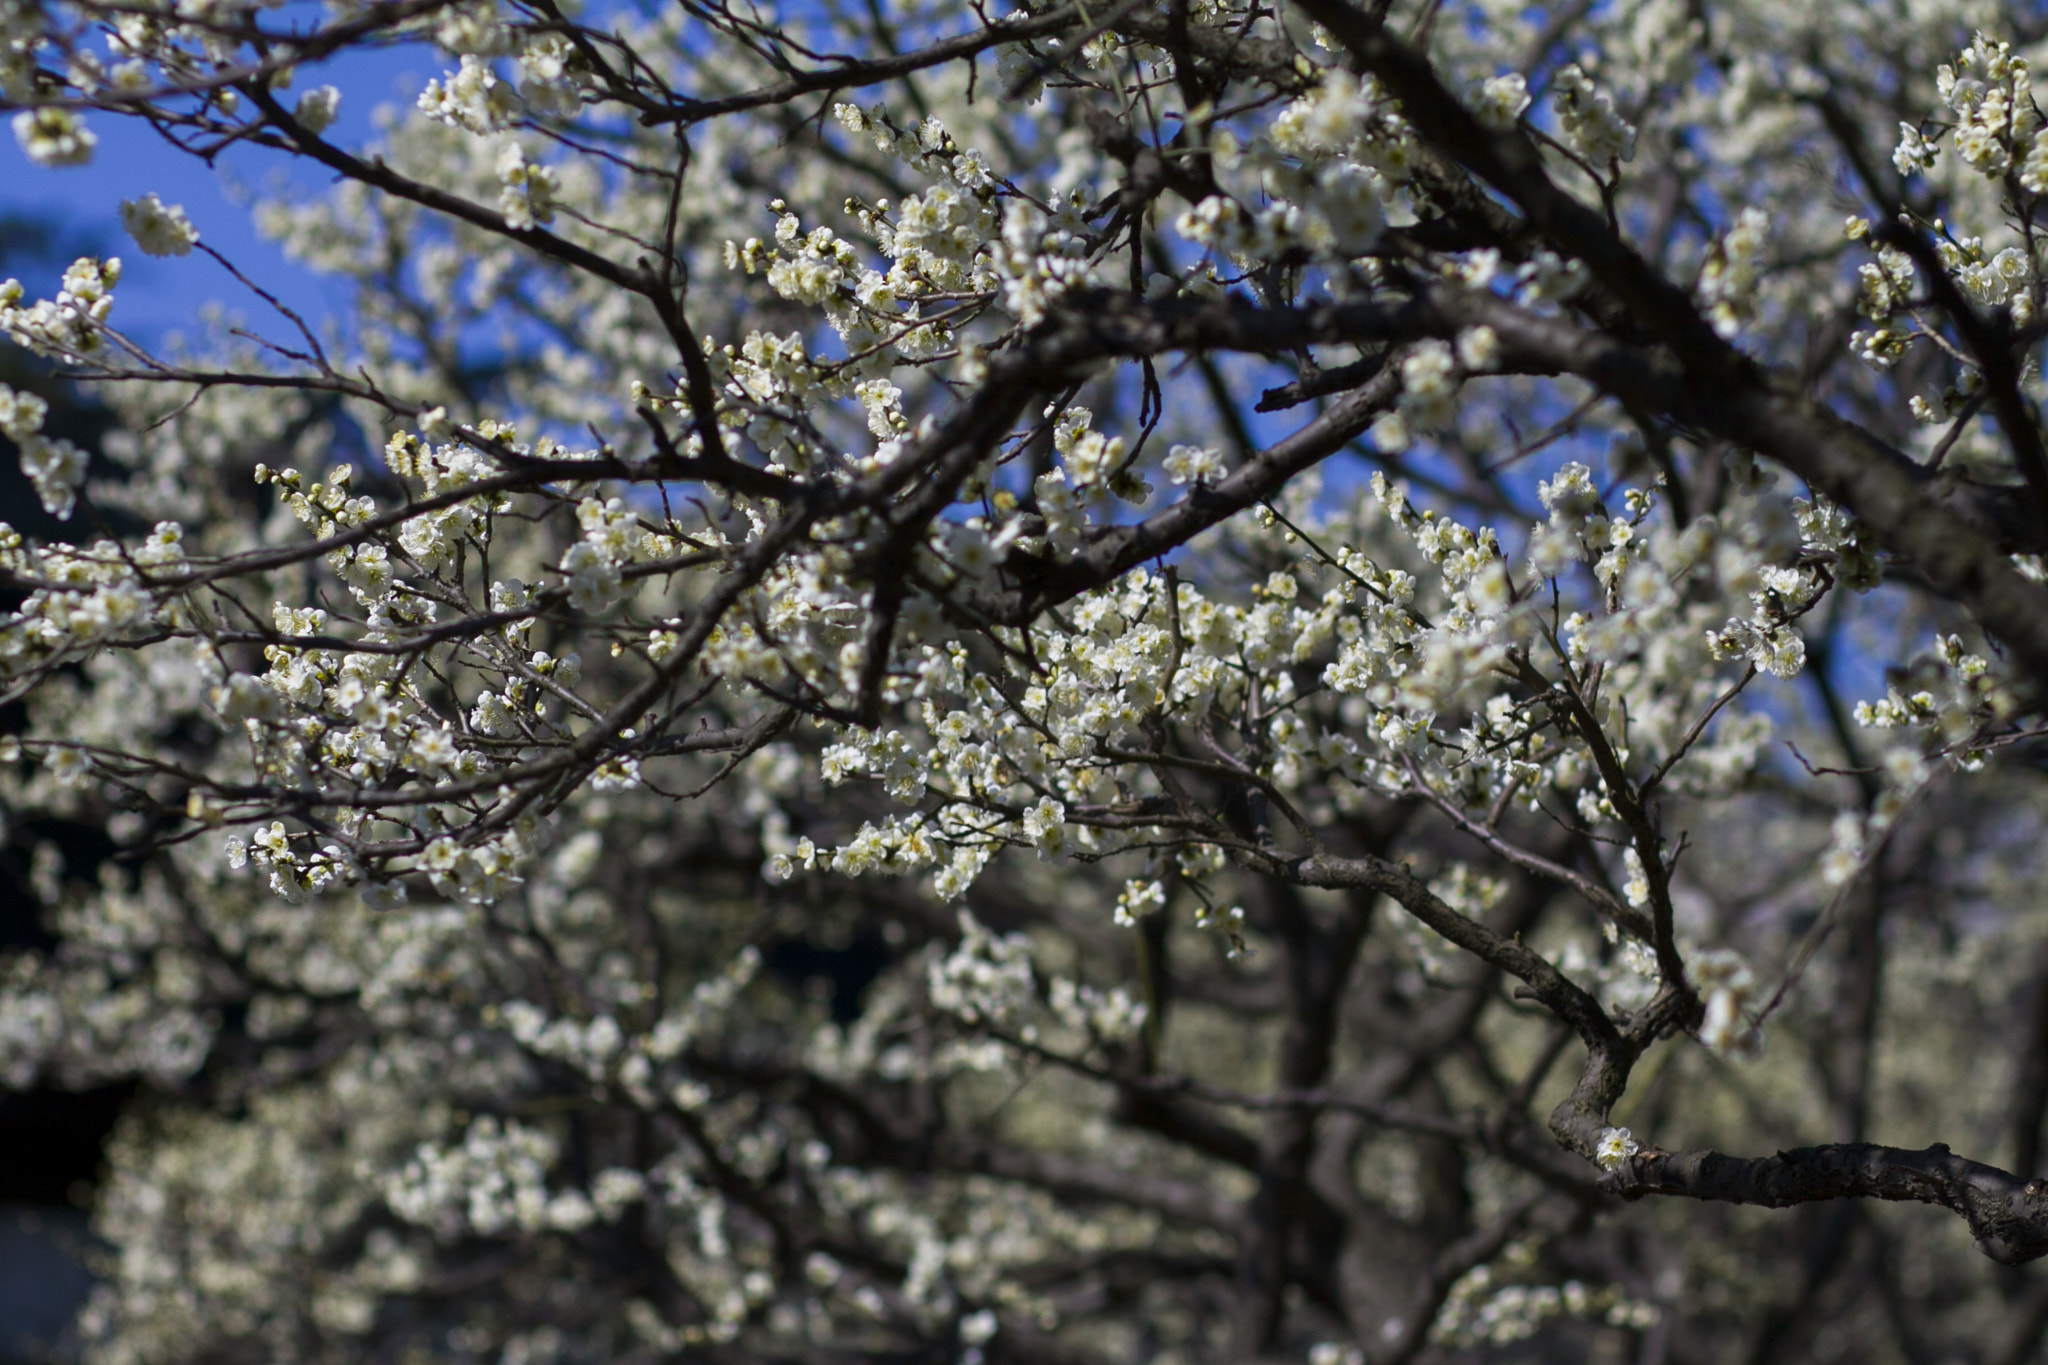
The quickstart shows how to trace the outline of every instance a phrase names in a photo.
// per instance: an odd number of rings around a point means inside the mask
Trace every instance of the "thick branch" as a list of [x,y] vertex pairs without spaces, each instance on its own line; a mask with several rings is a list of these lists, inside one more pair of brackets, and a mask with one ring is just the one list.
[[1323,854],[1293,860],[1271,857],[1261,869],[1304,886],[1369,890],[1389,896],[1424,924],[1449,941],[1524,982],[1540,1002],[1571,1027],[1595,1050],[1627,1047],[1624,1039],[1596,1000],[1517,937],[1509,939],[1458,912],[1434,893],[1410,868],[1370,856],[1350,859]]
[[1870,1198],[1940,1204],[1967,1220],[1980,1251],[2003,1264],[2020,1264],[2048,1254],[2048,1181],[2023,1179],[2001,1169],[1960,1158],[1939,1142],[1921,1152],[1858,1142],[1805,1148],[1751,1160],[1708,1151],[1675,1154],[1652,1151],[1632,1156],[1603,1183],[1628,1200],[1656,1194],[1775,1208],[1838,1198]]

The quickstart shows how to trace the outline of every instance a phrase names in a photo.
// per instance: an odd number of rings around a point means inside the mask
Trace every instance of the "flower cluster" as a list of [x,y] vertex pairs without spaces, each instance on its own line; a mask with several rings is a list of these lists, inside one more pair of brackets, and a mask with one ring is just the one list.
[[144,254],[158,257],[187,255],[199,240],[199,234],[190,222],[181,206],[165,206],[155,193],[138,199],[122,201],[121,213],[124,225]]
[[1522,1243],[1505,1251],[1498,1262],[1476,1267],[1458,1279],[1430,1328],[1431,1340],[1458,1347],[1511,1344],[1536,1336],[1548,1320],[1563,1317],[1601,1321],[1611,1326],[1645,1328],[1655,1325],[1662,1316],[1655,1303],[1627,1298],[1615,1286],[1591,1287],[1576,1279],[1557,1284],[1499,1283],[1504,1274],[1524,1271],[1535,1259],[1535,1248]]
[[[306,158],[342,183],[262,213],[290,256],[348,293],[346,322],[212,327],[163,355],[109,325],[119,262],[80,259],[50,301],[0,286],[0,329],[109,405],[67,426],[68,391],[29,368],[0,390],[0,425],[52,520],[0,529],[3,861],[60,945],[0,952],[0,1076],[11,1086],[151,1081],[152,1116],[123,1130],[99,1217],[121,1249],[87,1323],[105,1365],[221,1358],[588,1360],[683,1356],[958,1358],[1025,1352],[1349,1361],[1409,1351],[1641,1332],[1665,1312],[1714,1350],[1695,1284],[1774,1272],[1781,1247],[1744,1224],[1659,1241],[1652,1223],[1576,1220],[1552,1158],[1616,1172],[1644,1159],[1618,1100],[1629,1064],[1660,1068],[1658,1137],[1763,1151],[1869,1118],[1834,1045],[1855,998],[1904,1079],[1866,1092],[1887,1122],[1974,1111],[1940,1056],[2025,993],[2035,802],[2012,769],[2040,734],[2023,605],[2043,575],[2023,495],[2043,278],[2030,227],[2048,160],[2023,56],[1989,36],[1934,75],[1951,17],[1690,16],[1673,0],[1561,13],[1538,51],[1518,24],[1440,20],[1386,51],[1320,5],[891,10],[670,6],[604,20],[480,0],[280,22],[247,5],[0,5],[0,76],[32,160],[75,165],[93,146],[82,119],[141,113],[192,147]],[[1848,223],[1798,160],[1933,89],[1940,105],[1896,144],[1913,212]],[[432,40],[450,67],[357,146],[334,84],[282,93],[361,44]],[[146,255],[211,254],[184,211],[148,193],[121,210]],[[1562,1023],[1594,1061],[1545,1136],[1527,1101],[1553,1089]],[[1769,1104],[1755,1134],[1713,1125],[1732,1052]],[[1805,956],[1851,904],[1880,954]],[[1868,320],[1846,349],[1812,321],[1823,306]]]
[[1637,130],[1617,113],[1611,92],[1599,88],[1590,76],[1576,63],[1561,69],[1554,78],[1552,99],[1560,130],[1570,148],[1598,168],[1633,159]]
[[21,306],[24,290],[16,279],[0,282],[0,330],[15,342],[39,354],[55,358],[87,357],[99,351],[105,342],[105,325],[114,303],[113,291],[122,274],[119,258],[80,258],[64,274],[60,291],[52,298]]
[[0,385],[0,432],[19,450],[23,471],[27,474],[46,510],[62,519],[68,519],[74,509],[78,488],[83,484],[87,470],[87,455],[70,441],[45,435],[41,429],[47,414],[47,402],[33,393],[20,393]]
[[90,162],[98,140],[78,114],[67,109],[44,107],[17,113],[13,121],[14,134],[24,153],[33,161],[41,165],[55,167],[79,166]]

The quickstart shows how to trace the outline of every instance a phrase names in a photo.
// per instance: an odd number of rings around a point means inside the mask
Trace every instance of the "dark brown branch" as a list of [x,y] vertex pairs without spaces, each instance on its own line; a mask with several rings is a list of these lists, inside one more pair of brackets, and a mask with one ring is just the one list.
[[1969,1225],[1980,1251],[2003,1264],[2018,1265],[2048,1254],[2048,1181],[2023,1179],[2001,1169],[1956,1157],[1944,1143],[1919,1151],[1862,1143],[1813,1146],[1754,1160],[1705,1151],[1677,1154],[1653,1151],[1633,1155],[1602,1184],[1626,1199],[1663,1195],[1776,1208],[1838,1198],[1864,1198],[1937,1204],[1959,1214]]
[[817,71],[805,72],[773,86],[712,99],[675,98],[668,109],[645,112],[639,121],[645,125],[698,123],[729,114],[788,103],[807,94],[863,88],[975,55],[1002,44],[1015,43],[1064,31],[1081,21],[1074,8],[1063,8],[1041,16],[1019,17],[933,44],[911,52],[863,61],[850,61]]
[[787,706],[780,706],[766,713],[749,725],[700,730],[683,735],[667,736],[654,742],[643,751],[650,756],[706,752],[727,752],[757,747],[763,740],[779,733],[794,721],[797,713]]
[[1408,866],[1373,857],[1346,859],[1325,854],[1293,860],[1272,855],[1245,857],[1243,861],[1304,886],[1369,890],[1390,896],[1418,920],[1449,941],[1527,984],[1540,1002],[1571,1027],[1595,1050],[1626,1048],[1624,1039],[1596,1000],[1517,937],[1510,939],[1463,915],[1442,900]]

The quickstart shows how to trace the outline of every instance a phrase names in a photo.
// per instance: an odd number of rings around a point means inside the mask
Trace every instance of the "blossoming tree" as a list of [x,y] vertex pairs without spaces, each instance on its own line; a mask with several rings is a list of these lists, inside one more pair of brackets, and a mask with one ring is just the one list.
[[[328,5],[5,0],[0,82],[27,155],[54,168],[89,160],[105,119],[136,118],[189,159],[120,207],[136,246],[238,289],[249,319],[160,352],[121,332],[117,259],[0,287],[0,328],[119,416],[102,461],[47,433],[34,388],[0,392],[0,426],[66,540],[0,536],[8,828],[59,946],[0,963],[0,1077],[13,1086],[143,1078],[95,1207],[110,1252],[82,1325],[92,1360],[1408,1360],[1430,1352],[1563,1359],[2030,1359],[2048,1323],[2048,1284],[2011,1269],[2047,1253],[2048,969],[2040,901],[2048,460],[2040,416],[2048,135],[2028,82],[2039,7],[1946,0],[1867,6],[1179,0],[566,7],[549,0]],[[301,319],[218,255],[176,191],[229,147],[319,169],[334,189],[259,210],[294,259],[351,287],[344,315]],[[445,69],[367,145],[340,140],[329,58],[389,44],[431,45]],[[100,827],[119,855],[68,867],[49,829]]]

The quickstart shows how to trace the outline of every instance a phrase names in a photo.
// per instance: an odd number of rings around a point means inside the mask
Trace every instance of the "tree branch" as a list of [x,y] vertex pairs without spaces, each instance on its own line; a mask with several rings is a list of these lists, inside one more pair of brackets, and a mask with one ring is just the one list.
[[1752,1160],[1705,1150],[1682,1154],[1651,1151],[1632,1155],[1602,1185],[1629,1200],[1655,1194],[1777,1208],[1830,1199],[1861,1198],[1930,1203],[1948,1208],[1966,1220],[1981,1252],[2002,1264],[2018,1265],[2048,1254],[2048,1181],[2026,1180],[1998,1168],[1959,1158],[1941,1143],[1919,1151],[1856,1142],[1804,1148]]

